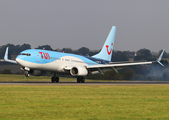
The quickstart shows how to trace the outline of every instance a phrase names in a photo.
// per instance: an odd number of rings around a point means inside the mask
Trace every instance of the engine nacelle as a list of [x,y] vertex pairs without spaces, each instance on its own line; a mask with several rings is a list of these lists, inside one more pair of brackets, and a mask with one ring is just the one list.
[[86,76],[88,73],[88,71],[85,67],[81,66],[75,66],[77,67],[72,67],[70,71],[70,74],[73,76]]
[[36,76],[40,76],[44,73],[40,70],[31,70],[30,69],[29,74]]

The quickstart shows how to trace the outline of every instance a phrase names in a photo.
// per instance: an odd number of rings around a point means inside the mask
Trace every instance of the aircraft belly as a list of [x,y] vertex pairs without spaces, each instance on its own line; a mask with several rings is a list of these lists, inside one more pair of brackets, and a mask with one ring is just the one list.
[[41,68],[42,70],[51,71],[57,71],[61,72],[63,68],[61,66],[62,63],[61,62],[56,60],[56,61],[50,63],[42,64],[41,63]]

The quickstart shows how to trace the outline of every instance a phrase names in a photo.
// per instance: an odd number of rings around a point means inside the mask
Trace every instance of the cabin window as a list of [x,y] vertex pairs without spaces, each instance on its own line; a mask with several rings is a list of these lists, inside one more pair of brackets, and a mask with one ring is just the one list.
[[32,54],[26,53],[20,53],[20,55],[32,56],[30,55]]

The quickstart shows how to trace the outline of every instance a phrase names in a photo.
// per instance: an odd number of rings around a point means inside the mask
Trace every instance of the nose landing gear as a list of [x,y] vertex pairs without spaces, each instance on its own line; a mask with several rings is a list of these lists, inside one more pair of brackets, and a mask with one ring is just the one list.
[[29,77],[29,72],[28,71],[24,71],[24,73],[25,77]]

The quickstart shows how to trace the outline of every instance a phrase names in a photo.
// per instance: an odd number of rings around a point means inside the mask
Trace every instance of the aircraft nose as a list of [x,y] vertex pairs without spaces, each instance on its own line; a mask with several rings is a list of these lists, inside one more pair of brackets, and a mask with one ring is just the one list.
[[19,63],[20,61],[20,59],[18,58],[16,58],[16,62]]
[[16,59],[15,59],[18,64],[22,63],[21,62],[21,60],[19,56],[17,56]]

